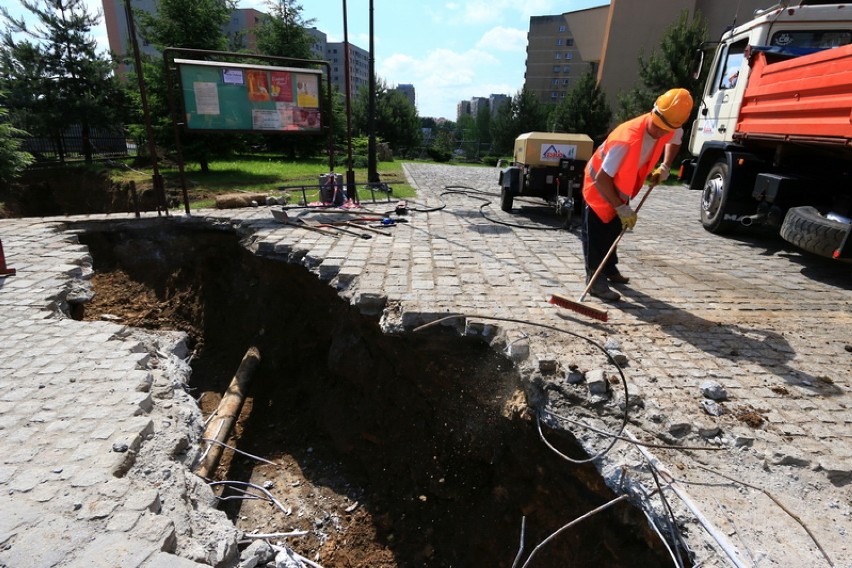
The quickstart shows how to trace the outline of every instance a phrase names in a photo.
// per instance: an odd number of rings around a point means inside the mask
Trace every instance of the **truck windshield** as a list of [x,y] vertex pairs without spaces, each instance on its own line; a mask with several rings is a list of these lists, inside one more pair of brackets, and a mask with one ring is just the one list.
[[812,48],[825,49],[843,46],[852,43],[852,31],[848,30],[782,30],[773,34],[770,41],[770,46],[777,46],[787,48]]

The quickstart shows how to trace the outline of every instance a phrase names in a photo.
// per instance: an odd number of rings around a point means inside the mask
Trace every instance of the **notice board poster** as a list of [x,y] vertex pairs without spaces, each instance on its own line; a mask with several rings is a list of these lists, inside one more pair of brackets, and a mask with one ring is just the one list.
[[283,132],[292,131],[319,132],[322,126],[319,104],[320,71],[316,70],[179,59],[174,59],[178,68],[186,128],[190,130],[222,130],[260,132]]

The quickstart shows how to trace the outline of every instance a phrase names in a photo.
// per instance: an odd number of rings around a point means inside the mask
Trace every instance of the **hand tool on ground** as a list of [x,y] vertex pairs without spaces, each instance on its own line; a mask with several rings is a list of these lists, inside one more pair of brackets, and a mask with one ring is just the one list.
[[[613,243],[602,261],[590,279],[581,295],[576,302],[562,295],[558,294],[553,294],[548,302],[604,322],[608,321],[608,315],[606,310],[602,310],[582,303],[584,299],[602,272],[608,261],[616,249],[618,244],[628,229],[625,226],[621,231]],[[635,209],[637,213],[640,209],[655,186],[652,182]]]
[[328,231],[323,229],[308,225],[298,221],[291,220],[285,211],[272,210],[272,214],[274,219],[285,224],[296,227],[317,232],[323,234],[335,237],[336,239],[340,235],[332,231]]
[[312,220],[302,219],[301,222],[308,226],[319,228],[324,227],[330,228],[334,230],[345,234],[349,234],[364,239],[370,239],[373,237],[370,235],[356,232],[351,230],[345,229],[337,225],[329,223],[321,223],[317,221]]
[[384,231],[381,231],[371,227],[353,222],[344,222],[345,225],[361,229],[367,231],[386,236],[392,236],[391,234]]

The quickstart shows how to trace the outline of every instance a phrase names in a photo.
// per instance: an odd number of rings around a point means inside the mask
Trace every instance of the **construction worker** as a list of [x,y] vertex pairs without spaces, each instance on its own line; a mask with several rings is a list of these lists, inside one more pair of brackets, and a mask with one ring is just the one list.
[[[590,159],[585,171],[583,194],[586,204],[583,217],[582,238],[587,284],[604,259],[623,229],[633,229],[638,217],[629,203],[639,192],[649,174],[662,155],[662,163],[652,172],[651,185],[665,182],[682,141],[683,131],[681,127],[689,117],[694,102],[687,89],[679,88],[670,90],[657,98],[652,111],[625,122],[616,127]],[[614,251],[603,270],[590,289],[589,294],[607,301],[617,301],[621,295],[610,288],[608,283],[625,284],[630,280],[618,271],[618,252]]]

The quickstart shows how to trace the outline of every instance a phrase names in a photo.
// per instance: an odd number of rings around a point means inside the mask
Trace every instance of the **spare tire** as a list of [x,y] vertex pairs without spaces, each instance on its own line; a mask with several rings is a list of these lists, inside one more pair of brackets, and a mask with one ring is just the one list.
[[810,206],[789,208],[779,233],[783,239],[804,250],[823,257],[832,258],[835,251],[840,247],[845,236],[850,228],[849,224],[827,218],[815,208]]

